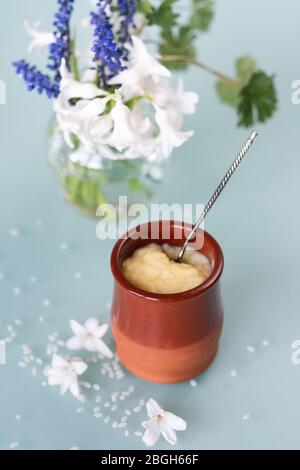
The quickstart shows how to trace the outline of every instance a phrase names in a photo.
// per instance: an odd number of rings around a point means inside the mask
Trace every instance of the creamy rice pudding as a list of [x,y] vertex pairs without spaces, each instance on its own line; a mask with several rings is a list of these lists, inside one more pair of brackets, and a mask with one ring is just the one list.
[[149,292],[164,294],[169,294],[183,292],[191,289],[201,284],[208,278],[211,273],[211,267],[209,261],[204,255],[197,251],[191,250],[187,250],[181,264],[175,261],[181,247],[172,246],[167,244],[161,245],[152,243],[136,250],[133,255],[124,261],[122,267],[123,272],[128,281],[136,287]]

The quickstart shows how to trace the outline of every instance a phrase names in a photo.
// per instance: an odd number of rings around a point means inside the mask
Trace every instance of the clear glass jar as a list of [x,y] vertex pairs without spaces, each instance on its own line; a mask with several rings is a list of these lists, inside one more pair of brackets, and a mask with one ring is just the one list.
[[56,127],[50,131],[49,154],[49,161],[57,176],[65,198],[68,202],[79,208],[84,214],[95,217],[98,206],[103,203],[108,203],[119,209],[119,196],[127,196],[128,204],[136,203],[146,203],[152,197],[156,184],[162,180],[162,161],[149,162],[146,158],[111,160],[98,154],[89,154],[80,144],[75,151],[68,147],[60,130]]

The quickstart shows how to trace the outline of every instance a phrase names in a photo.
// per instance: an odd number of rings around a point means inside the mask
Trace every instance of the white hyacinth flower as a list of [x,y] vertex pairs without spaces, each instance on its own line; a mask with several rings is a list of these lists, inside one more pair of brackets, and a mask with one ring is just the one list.
[[72,358],[69,362],[64,359],[56,354],[54,354],[52,360],[51,367],[47,371],[48,381],[49,385],[60,385],[61,389],[61,394],[63,394],[69,389],[75,398],[80,398],[80,392],[78,382],[78,376],[82,375],[87,369],[87,364],[83,362],[83,360],[79,358]]
[[91,318],[86,321],[84,325],[79,324],[76,320],[70,320],[70,326],[74,334],[67,342],[67,347],[72,350],[84,349],[90,352],[98,352],[104,356],[111,358],[113,357],[113,353],[111,351],[102,339],[108,329],[108,324],[104,324],[100,325],[98,319],[94,318]]
[[172,154],[173,148],[179,147],[187,140],[193,135],[193,131],[182,132],[179,129],[181,122],[179,121],[180,117],[170,109],[163,109],[155,106],[156,111],[155,115],[155,119],[160,130],[160,139],[164,156],[167,158]]
[[35,49],[41,50],[43,48],[48,46],[55,41],[55,38],[53,34],[54,33],[41,31],[39,28],[41,23],[37,22],[36,22],[32,25],[27,21],[24,22],[25,29],[27,33],[32,39],[28,46],[28,50],[27,48],[28,53],[30,53]]
[[161,434],[170,444],[175,445],[177,441],[176,431],[184,431],[187,427],[187,423],[181,418],[168,411],[164,411],[155,400],[151,398],[147,401],[146,405],[147,413],[150,419],[142,424],[146,429],[146,430],[143,436],[143,441],[147,446],[151,446],[155,445],[159,438]]
[[194,113],[196,109],[196,105],[199,100],[198,94],[194,92],[184,90],[183,80],[180,78],[178,81],[176,91],[170,96],[169,101],[169,105],[173,106],[175,109],[183,114],[189,115]]
[[[140,128],[136,125],[137,123],[132,116],[132,112],[122,101],[121,94],[117,93],[116,103],[112,110],[110,114],[114,124],[112,132],[108,141],[109,144],[120,152],[121,152],[127,148],[131,145],[135,144],[139,138],[139,136],[136,131]],[[142,119],[139,124],[142,128],[144,125]]]
[[75,150],[74,135],[89,155],[98,154],[102,157],[114,160],[125,159],[133,159],[143,157],[152,162],[169,157],[174,149],[180,146],[193,135],[192,131],[185,132],[181,131],[183,115],[193,113],[198,99],[198,94],[184,90],[182,81],[178,82],[177,89],[172,89],[169,79],[171,75],[168,69],[164,66],[150,54],[142,40],[133,36],[131,49],[132,57],[126,65],[126,69],[112,79],[111,84],[121,85],[118,89],[109,92],[98,87],[95,83],[95,68],[88,68],[83,75],[81,81],[75,80],[73,74],[68,70],[64,58],[62,61],[60,71],[62,79],[60,85],[60,92],[54,104],[58,124],[69,147]]
[[[70,148],[74,148],[74,144],[72,140],[72,134],[75,134],[84,145],[88,147],[93,147],[92,139],[89,135],[89,126],[93,120],[103,112],[111,96],[105,91],[97,87],[94,83],[75,81],[73,74],[68,71],[64,58],[61,64],[60,71],[62,79],[60,85],[60,94],[54,102],[54,109],[56,113],[57,121],[64,135],[65,140]],[[70,104],[70,99],[77,98],[76,105]]]
[[146,78],[151,75],[156,82],[161,77],[171,78],[171,72],[154,57],[148,51],[143,41],[136,36],[132,36],[132,45],[130,49],[132,59],[126,65],[127,69],[121,72],[110,80],[110,84],[119,84],[127,86],[131,86],[139,83]]

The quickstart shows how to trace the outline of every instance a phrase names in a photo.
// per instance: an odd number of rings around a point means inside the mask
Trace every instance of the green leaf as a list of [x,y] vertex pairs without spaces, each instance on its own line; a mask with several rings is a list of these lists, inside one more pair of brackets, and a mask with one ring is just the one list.
[[191,18],[189,22],[190,27],[197,30],[202,31],[207,31],[209,28],[214,17],[214,8],[213,10],[214,2],[211,0],[193,0],[192,5],[192,13]]
[[77,178],[72,176],[68,176],[65,180],[67,194],[71,202],[76,203],[78,202],[79,195],[80,193],[81,181]]
[[151,198],[152,196],[152,192],[136,178],[133,178],[128,181],[128,190],[131,192],[141,192],[145,194],[148,198]]
[[253,57],[246,55],[238,58],[235,63],[235,68],[237,80],[231,82],[219,79],[216,84],[216,88],[218,96],[223,102],[232,106],[237,107],[239,103],[239,94],[242,87],[247,84],[253,74],[256,70],[256,62]]
[[256,62],[254,58],[248,55],[244,56],[242,56],[237,59],[235,63],[235,68],[237,77],[241,85],[245,85],[250,79],[253,74],[257,69],[257,67]]
[[136,10],[142,13],[146,16],[151,15],[153,10],[153,8],[150,1],[148,0],[136,0]]
[[268,76],[264,71],[257,71],[252,76],[249,81],[241,90],[239,96],[238,114],[239,118],[238,126],[250,127],[255,121],[264,122],[273,115],[277,108],[277,98],[274,83],[274,76]]
[[174,26],[176,25],[178,14],[173,11],[173,7],[177,0],[163,0],[158,8],[153,8],[151,13],[147,15],[150,25],[156,24],[160,26],[166,30],[170,30]]
[[216,82],[216,87],[217,93],[222,102],[223,102],[230,105],[235,107],[238,105],[239,99],[239,93],[240,89],[239,84],[235,85],[232,83],[222,80],[220,80]]
[[97,186],[96,199],[97,205],[98,207],[101,203],[102,204],[106,203],[106,198],[104,194],[99,186]]
[[[193,45],[193,41],[195,37],[195,33],[190,28],[186,26],[182,26],[176,34],[171,31],[163,31],[161,37],[162,41],[159,48],[159,51],[162,56],[170,56],[174,55],[179,56],[186,56],[192,58],[196,58],[196,53],[195,49]],[[178,70],[182,70],[186,69],[189,65],[179,60],[177,61],[169,61],[163,62],[168,68]]]
[[239,120],[237,125],[248,127],[252,125],[256,122],[264,122],[273,115],[277,108],[277,99],[274,81],[274,76],[269,76],[261,70],[257,70],[256,61],[250,56],[242,56],[236,60],[235,64],[236,76],[236,80],[232,82],[220,79],[216,84],[216,88],[219,98],[225,103],[235,107],[237,110]]
[[142,96],[137,96],[125,102],[125,104],[129,109],[133,109],[140,101],[144,99],[144,96],[140,95]]

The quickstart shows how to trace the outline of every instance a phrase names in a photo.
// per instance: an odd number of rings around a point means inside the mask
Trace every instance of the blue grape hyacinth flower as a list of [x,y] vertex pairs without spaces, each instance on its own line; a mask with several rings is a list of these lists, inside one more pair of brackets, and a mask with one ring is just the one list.
[[40,94],[45,93],[50,98],[56,98],[59,93],[59,86],[57,83],[53,83],[48,75],[44,74],[38,70],[35,66],[31,66],[29,63],[24,60],[20,60],[13,63],[17,74],[22,76],[23,79],[27,86],[28,91],[36,90]]
[[50,98],[56,98],[59,94],[59,83],[61,79],[60,68],[62,59],[65,58],[67,64],[69,67],[71,43],[70,36],[70,20],[74,5],[74,0],[58,0],[59,10],[55,15],[55,19],[53,24],[55,28],[54,34],[55,40],[49,47],[49,59],[48,68],[54,72],[54,79],[52,79],[47,75],[38,70],[37,67],[31,65],[24,60],[17,61],[13,63],[17,74],[22,77],[29,91],[36,90],[40,94],[44,93]]
[[124,70],[124,66],[122,64],[123,53],[121,48],[119,48],[114,36],[111,23],[107,12],[107,8],[110,7],[111,0],[99,0],[97,4],[97,11],[91,13],[91,24],[95,26],[94,33],[94,41],[92,49],[94,56],[94,61],[98,63],[98,70],[104,86],[106,85],[108,79],[113,76]]
[[[130,41],[130,27],[134,26],[133,22],[133,18],[136,10],[135,5],[135,0],[117,0],[117,6],[121,19],[119,35],[119,40],[122,45],[124,45]],[[124,59],[128,58],[127,57],[127,50],[125,49]]]
[[49,47],[49,61],[48,68],[55,72],[55,81],[59,82],[61,78],[60,73],[60,69],[61,61],[64,57],[68,66],[69,66],[69,60],[71,44],[70,43],[70,21],[74,6],[74,0],[58,0],[59,6],[59,11],[55,14],[55,18],[53,24],[55,28],[54,33],[55,40]]

